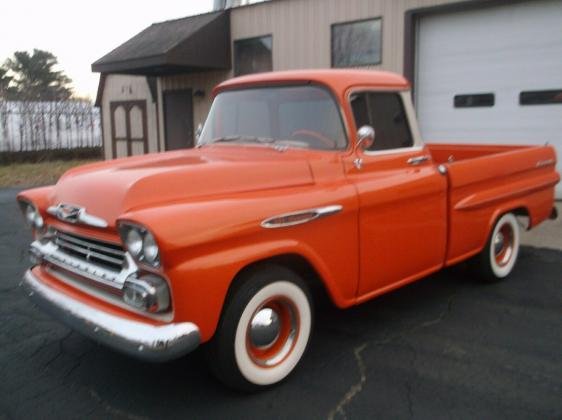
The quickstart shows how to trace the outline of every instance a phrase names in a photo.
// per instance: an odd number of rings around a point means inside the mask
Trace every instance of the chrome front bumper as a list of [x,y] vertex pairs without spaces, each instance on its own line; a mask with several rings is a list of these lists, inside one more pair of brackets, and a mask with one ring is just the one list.
[[192,323],[186,322],[157,326],[119,317],[89,306],[58,291],[43,283],[32,271],[28,270],[25,274],[21,285],[26,291],[30,299],[41,308],[71,328],[99,342],[119,351],[147,361],[161,362],[171,360],[182,356],[195,349],[200,343],[200,335],[198,327]]

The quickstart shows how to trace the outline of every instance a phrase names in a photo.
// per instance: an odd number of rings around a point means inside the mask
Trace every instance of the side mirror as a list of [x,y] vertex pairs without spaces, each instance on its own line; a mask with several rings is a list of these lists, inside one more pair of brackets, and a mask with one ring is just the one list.
[[374,128],[368,125],[363,125],[357,132],[357,137],[356,150],[360,150],[364,151],[369,149],[373,145],[375,138],[375,132]]

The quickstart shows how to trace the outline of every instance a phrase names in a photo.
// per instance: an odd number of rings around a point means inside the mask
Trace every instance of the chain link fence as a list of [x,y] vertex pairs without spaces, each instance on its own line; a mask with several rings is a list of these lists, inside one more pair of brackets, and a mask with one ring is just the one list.
[[87,101],[42,102],[8,101],[0,100],[0,152],[23,152],[89,148],[97,148],[102,146],[100,111]]

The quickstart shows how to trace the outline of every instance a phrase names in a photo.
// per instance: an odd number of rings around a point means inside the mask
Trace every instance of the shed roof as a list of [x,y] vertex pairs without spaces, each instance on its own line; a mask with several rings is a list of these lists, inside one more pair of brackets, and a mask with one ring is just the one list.
[[93,72],[146,75],[169,74],[216,69],[227,69],[231,68],[230,49],[230,24],[228,11],[219,11],[153,24],[92,64]]

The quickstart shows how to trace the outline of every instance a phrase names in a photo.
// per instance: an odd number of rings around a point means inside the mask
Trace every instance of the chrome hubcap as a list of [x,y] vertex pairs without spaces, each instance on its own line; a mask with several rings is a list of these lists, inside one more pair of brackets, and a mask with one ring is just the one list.
[[246,348],[250,357],[258,366],[267,367],[275,366],[282,362],[291,352],[298,336],[299,326],[298,311],[291,300],[280,297],[276,297],[267,301],[256,311],[248,325],[247,330],[247,344]]
[[503,234],[500,230],[496,235],[494,241],[494,247],[495,255],[498,255],[502,251],[504,247],[504,243],[505,239]]
[[250,338],[252,345],[259,349],[264,349],[272,345],[280,335],[281,325],[279,314],[273,309],[266,307],[257,312],[251,321],[250,328]]

